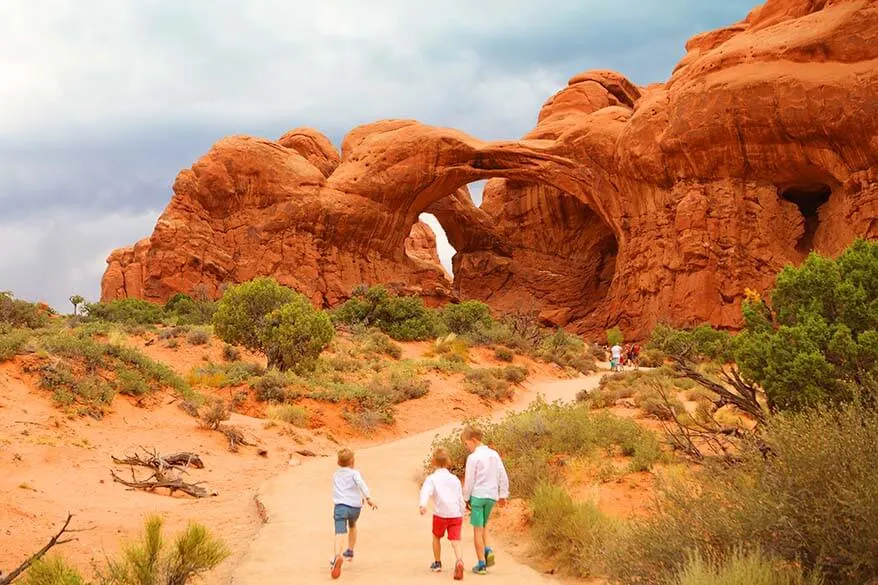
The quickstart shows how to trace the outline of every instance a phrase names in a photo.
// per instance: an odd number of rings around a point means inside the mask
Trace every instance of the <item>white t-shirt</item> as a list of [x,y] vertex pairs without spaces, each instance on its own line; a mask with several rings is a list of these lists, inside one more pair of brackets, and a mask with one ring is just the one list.
[[460,480],[445,468],[439,468],[426,478],[420,493],[420,507],[426,507],[428,502],[432,497],[434,505],[433,515],[443,518],[460,518],[464,516],[465,505]]
[[617,360],[621,359],[622,347],[618,345],[614,345],[611,349],[611,353],[613,360]]
[[363,497],[370,497],[370,492],[360,473],[355,469],[347,467],[339,467],[333,476],[333,502],[336,504],[341,504],[357,508],[362,507]]
[[509,498],[509,479],[499,454],[485,445],[480,445],[467,457],[464,487],[463,491],[465,500],[475,497],[496,500]]

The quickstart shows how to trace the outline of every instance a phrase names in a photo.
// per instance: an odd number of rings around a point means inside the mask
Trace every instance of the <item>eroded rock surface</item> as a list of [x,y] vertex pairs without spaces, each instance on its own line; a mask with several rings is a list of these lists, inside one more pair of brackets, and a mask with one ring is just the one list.
[[[576,76],[541,108],[536,127],[519,142],[484,142],[454,130],[427,126],[411,120],[387,120],[353,129],[343,141],[341,155],[323,135],[312,129],[294,129],[275,142],[246,137],[226,137],[176,180],[173,197],[150,238],[111,254],[101,288],[104,299],[134,296],[159,301],[199,285],[217,295],[223,285],[269,273],[327,307],[339,303],[360,283],[388,282],[437,302],[451,297],[484,299],[499,310],[535,308],[548,320],[591,336],[616,323],[632,336],[643,336],[660,320],[684,326],[706,321],[725,327],[738,326],[744,289],[765,290],[783,264],[801,261],[810,250],[836,255],[857,236],[878,237],[878,3],[867,0],[769,0],[740,23],[694,37],[668,83],[639,87],[613,71],[588,71]],[[436,215],[456,250],[453,285],[437,262],[417,217],[425,210]],[[489,177],[481,207],[474,206],[465,185]]]

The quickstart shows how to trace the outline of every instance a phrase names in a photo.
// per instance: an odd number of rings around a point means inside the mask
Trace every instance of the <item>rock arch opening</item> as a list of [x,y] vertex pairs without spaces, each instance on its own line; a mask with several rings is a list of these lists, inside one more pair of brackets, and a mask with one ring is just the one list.
[[808,253],[814,249],[816,234],[820,225],[820,218],[819,211],[822,206],[829,201],[832,193],[831,187],[827,184],[817,182],[790,186],[778,190],[781,198],[796,205],[804,221],[804,230],[796,245],[796,251],[803,255]]

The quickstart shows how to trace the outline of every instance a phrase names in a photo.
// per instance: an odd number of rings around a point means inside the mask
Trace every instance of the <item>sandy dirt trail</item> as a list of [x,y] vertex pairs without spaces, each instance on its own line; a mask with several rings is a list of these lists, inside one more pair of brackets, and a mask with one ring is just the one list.
[[[435,583],[452,579],[453,552],[443,539],[443,564],[446,570],[439,574],[431,573],[431,515],[418,515],[419,476],[435,435],[455,428],[453,424],[399,440],[356,451],[356,465],[367,482],[379,507],[379,511],[363,510],[359,526],[359,540],[354,561],[344,563],[340,582],[374,585]],[[269,515],[269,521],[259,532],[239,565],[234,569],[231,581],[234,585],[268,585],[330,581],[329,564],[332,554],[332,499],[330,478],[336,467],[334,456],[308,460],[272,479],[261,488],[259,496]],[[573,399],[578,391],[597,386],[600,374],[573,379],[532,383],[509,407],[497,412],[495,416],[526,407],[539,393],[548,401]],[[496,543],[496,565],[490,571],[488,579],[509,585],[558,582],[516,561]],[[472,543],[472,530],[465,524],[463,543],[466,568],[465,580],[484,579],[470,572],[475,559]]]

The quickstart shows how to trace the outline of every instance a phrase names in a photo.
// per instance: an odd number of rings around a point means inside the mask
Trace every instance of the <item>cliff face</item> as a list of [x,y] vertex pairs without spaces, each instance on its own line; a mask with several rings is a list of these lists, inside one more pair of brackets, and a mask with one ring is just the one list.
[[[345,138],[340,156],[325,137],[311,129],[293,130],[276,142],[244,137],[226,138],[176,179],[173,197],[150,238],[111,254],[101,288],[104,299],[133,296],[160,301],[200,284],[215,292],[224,284],[268,273],[328,306],[343,300],[357,283],[389,282],[434,301],[452,297],[484,299],[499,310],[535,308],[548,320],[590,334],[618,324],[630,335],[645,335],[659,320],[685,325],[708,321],[723,327],[738,326],[744,289],[765,290],[783,264],[801,261],[810,250],[836,255],[857,236],[878,237],[878,3],[866,0],[770,0],[738,24],[694,37],[668,83],[639,88],[617,73],[593,70],[576,76],[543,106],[534,130],[517,142],[483,142],[456,131],[403,120],[384,121],[356,128]],[[432,254],[417,215],[425,211],[436,214],[456,250],[453,285]],[[464,185],[490,177],[481,208],[474,206]]]

